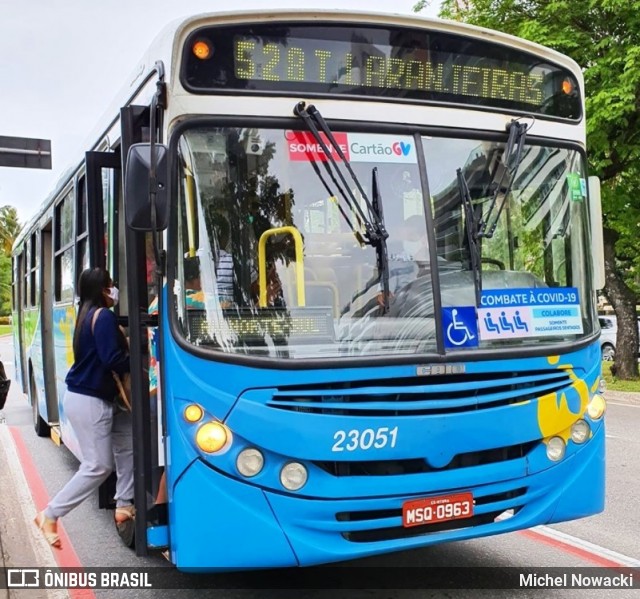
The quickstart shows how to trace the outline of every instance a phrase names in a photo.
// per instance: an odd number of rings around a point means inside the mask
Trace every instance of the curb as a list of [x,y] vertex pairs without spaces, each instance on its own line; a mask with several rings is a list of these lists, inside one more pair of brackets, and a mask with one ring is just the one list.
[[[33,567],[54,568],[58,567],[51,548],[33,524],[32,520],[37,511],[23,471],[9,427],[5,424],[0,424],[0,490],[0,546],[2,567]],[[35,599],[69,599],[69,593],[62,589],[29,589],[29,596]],[[24,595],[23,589],[0,589],[0,598],[15,599]]]

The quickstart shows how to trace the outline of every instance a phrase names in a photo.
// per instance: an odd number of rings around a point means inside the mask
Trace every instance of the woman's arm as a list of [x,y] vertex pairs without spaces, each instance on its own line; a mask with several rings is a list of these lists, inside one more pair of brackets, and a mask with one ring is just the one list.
[[123,374],[130,371],[130,365],[128,353],[122,349],[119,339],[120,334],[116,317],[110,310],[104,309],[97,316],[93,333],[96,344],[96,350],[99,358],[105,366],[119,374]]

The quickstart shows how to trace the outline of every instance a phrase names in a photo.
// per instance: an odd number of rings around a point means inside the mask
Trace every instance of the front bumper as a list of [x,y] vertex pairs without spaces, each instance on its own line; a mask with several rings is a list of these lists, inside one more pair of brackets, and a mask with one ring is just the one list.
[[404,501],[435,494],[431,492],[384,495],[385,487],[381,487],[379,496],[363,498],[333,499],[308,497],[265,490],[227,476],[195,459],[176,483],[171,508],[171,544],[172,560],[179,569],[203,571],[304,566],[358,558],[445,542],[498,534],[538,525],[578,518],[600,512],[604,507],[604,449],[605,425],[598,427],[590,441],[560,463],[539,472],[505,480],[477,482],[469,486],[439,489],[438,495],[464,490],[472,492],[476,501],[474,518],[405,529],[401,522],[402,505]]

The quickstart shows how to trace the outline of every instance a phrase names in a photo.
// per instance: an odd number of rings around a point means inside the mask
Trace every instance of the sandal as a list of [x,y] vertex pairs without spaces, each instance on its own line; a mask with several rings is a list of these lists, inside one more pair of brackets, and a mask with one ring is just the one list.
[[131,505],[116,507],[114,516],[114,520],[117,531],[124,545],[130,548],[135,548],[135,530],[136,526],[135,521],[135,507]]
[[[34,519],[34,523],[42,533],[49,545],[57,549],[61,549],[62,546],[60,538],[57,532],[57,521],[47,518],[43,512],[39,512]],[[50,527],[47,529],[44,527],[46,526]]]
[[120,524],[135,519],[135,506],[133,505],[126,506],[116,507],[115,511],[114,518],[117,524]]

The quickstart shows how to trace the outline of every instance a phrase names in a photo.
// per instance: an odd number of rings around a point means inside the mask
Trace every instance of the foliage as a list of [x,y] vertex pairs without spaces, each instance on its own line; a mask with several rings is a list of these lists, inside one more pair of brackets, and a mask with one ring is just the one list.
[[14,206],[7,206],[0,207],[0,316],[5,316],[11,313],[11,280],[12,276],[11,267],[11,250],[14,242],[22,227],[19,222],[17,212]]
[[605,381],[607,390],[612,391],[616,391],[636,393],[640,393],[640,379],[636,379],[622,380],[617,377],[614,377],[611,372],[611,368],[612,362],[602,362],[602,376]]
[[[582,67],[586,89],[587,142],[590,173],[601,178],[605,237],[606,283],[605,292],[620,321],[635,322],[635,307],[640,289],[640,204],[637,200],[639,194],[640,164],[640,0],[585,0],[581,2],[566,0],[443,0],[440,16],[498,30],[542,44],[571,57]],[[628,338],[619,348],[620,376],[627,378],[638,376],[638,365],[635,356],[639,341],[630,326]],[[421,1],[414,8],[419,11],[429,2]]]
[[7,315],[11,313],[11,280],[12,276],[11,267],[11,257],[4,254],[0,254],[0,315]]
[[13,244],[20,231],[22,226],[19,222],[17,211],[15,207],[7,205],[0,208],[0,236],[1,252],[10,256]]
[[615,246],[615,268],[622,273],[626,283],[635,295],[640,296],[640,236],[640,202],[638,202],[638,180],[633,168],[622,174],[603,188],[603,202],[606,207],[605,215],[608,226],[618,234]]

